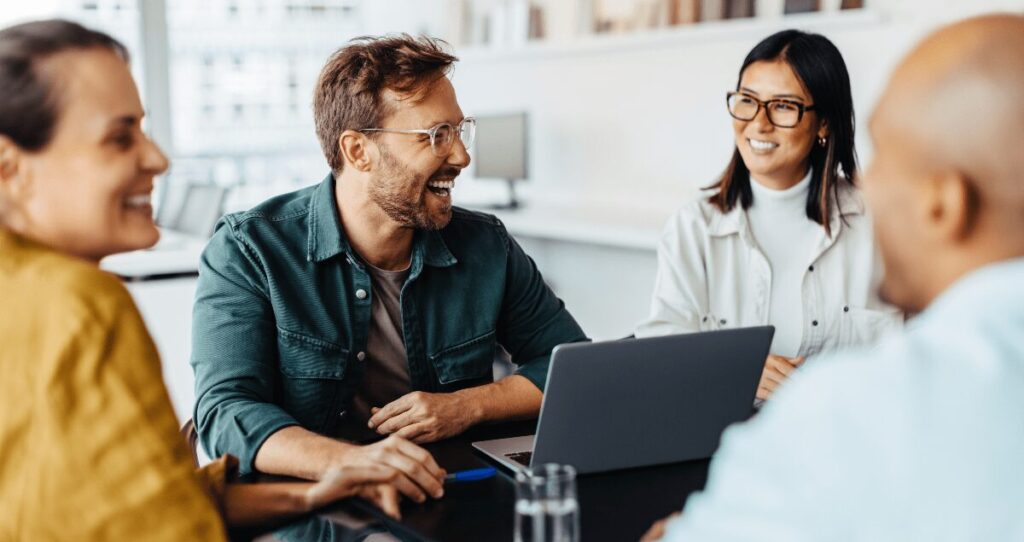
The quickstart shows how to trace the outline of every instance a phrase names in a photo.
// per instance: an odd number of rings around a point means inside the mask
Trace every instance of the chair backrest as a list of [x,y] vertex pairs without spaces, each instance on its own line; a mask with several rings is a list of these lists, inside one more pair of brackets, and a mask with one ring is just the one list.
[[181,427],[180,432],[187,442],[193,461],[195,468],[200,468],[197,450],[198,440],[198,434],[193,419],[189,418],[183,426]]
[[223,212],[223,207],[227,192],[226,188],[211,184],[189,184],[185,192],[180,209],[172,225],[170,225],[171,229],[200,237],[209,237]]

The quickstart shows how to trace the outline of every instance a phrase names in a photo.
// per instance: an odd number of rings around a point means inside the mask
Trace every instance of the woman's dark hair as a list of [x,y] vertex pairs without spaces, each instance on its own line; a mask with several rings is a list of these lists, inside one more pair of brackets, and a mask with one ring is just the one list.
[[70,50],[105,48],[115,53],[127,62],[129,55],[124,45],[108,35],[65,20],[43,20],[20,24],[0,30],[0,134],[9,138],[21,148],[31,151],[40,150],[50,142],[60,110],[60,94],[40,69],[40,64],[53,55]]
[[[787,63],[809,91],[818,117],[828,123],[829,133],[825,146],[814,144],[810,154],[811,179],[806,208],[807,217],[823,226],[831,236],[830,217],[838,202],[839,183],[854,184],[857,167],[857,159],[854,141],[855,119],[848,72],[842,55],[832,42],[823,36],[795,30],[785,30],[765,38],[748,53],[739,72],[737,91],[745,69],[754,62],[780,60]],[[732,211],[738,200],[745,210],[753,204],[749,170],[743,161],[738,149],[734,149],[733,157],[719,181],[708,188],[719,190],[708,200],[724,212]]]

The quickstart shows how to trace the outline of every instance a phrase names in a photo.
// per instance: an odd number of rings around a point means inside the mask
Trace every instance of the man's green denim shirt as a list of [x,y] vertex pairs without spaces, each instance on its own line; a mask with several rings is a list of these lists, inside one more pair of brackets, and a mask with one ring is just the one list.
[[[196,403],[194,418],[203,446],[213,456],[229,453],[239,457],[242,472],[251,472],[257,451],[270,434],[296,424],[321,434],[334,435],[361,380],[371,316],[371,280],[363,261],[346,240],[335,201],[335,179],[331,174],[320,184],[269,200],[249,211],[224,216],[203,254],[194,308],[192,362],[196,378]],[[434,392],[448,392],[493,381],[492,365],[497,345],[508,351],[520,374],[543,390],[553,347],[560,344],[587,340],[580,327],[545,283],[536,267],[495,216],[455,208],[450,223],[440,231],[415,231],[410,272],[401,292],[402,322],[412,389]]]

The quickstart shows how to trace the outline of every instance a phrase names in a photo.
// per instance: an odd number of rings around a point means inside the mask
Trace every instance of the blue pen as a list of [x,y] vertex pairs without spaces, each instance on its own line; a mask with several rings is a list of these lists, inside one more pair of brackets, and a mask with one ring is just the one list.
[[476,481],[489,478],[495,475],[497,471],[494,467],[486,467],[484,468],[474,469],[456,472],[449,474],[445,476],[445,482],[450,482],[455,481],[459,482],[468,481]]

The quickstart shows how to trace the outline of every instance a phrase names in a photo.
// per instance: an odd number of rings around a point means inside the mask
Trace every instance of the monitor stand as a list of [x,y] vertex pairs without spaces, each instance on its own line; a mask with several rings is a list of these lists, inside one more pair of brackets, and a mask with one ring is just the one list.
[[521,208],[521,203],[517,198],[515,188],[517,181],[518,180],[509,178],[510,179],[505,179],[508,189],[509,199],[505,202],[479,206],[479,208],[495,210],[511,210]]

